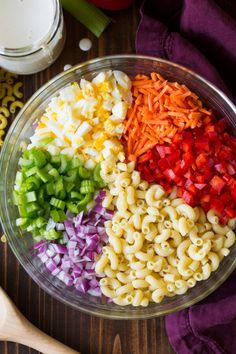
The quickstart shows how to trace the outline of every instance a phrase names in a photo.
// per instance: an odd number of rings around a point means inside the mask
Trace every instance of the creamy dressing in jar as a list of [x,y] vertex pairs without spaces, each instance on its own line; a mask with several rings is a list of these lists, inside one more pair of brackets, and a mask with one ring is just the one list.
[[30,74],[40,71],[44,69],[54,62],[59,55],[63,47],[65,40],[65,31],[62,11],[59,0],[0,0],[0,66],[7,70],[20,74]]

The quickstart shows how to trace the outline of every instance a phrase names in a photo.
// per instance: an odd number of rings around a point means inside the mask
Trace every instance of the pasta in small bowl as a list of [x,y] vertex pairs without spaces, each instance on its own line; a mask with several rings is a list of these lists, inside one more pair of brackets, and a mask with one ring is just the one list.
[[236,162],[234,158],[236,143],[234,136],[236,108],[223,93],[203,78],[183,67],[168,61],[144,56],[121,55],[96,59],[76,66],[57,76],[38,91],[22,109],[9,130],[0,157],[0,179],[1,221],[8,241],[17,258],[37,284],[54,297],[67,304],[87,313],[113,319],[141,319],[159,316],[185,308],[201,300],[215,290],[229,276],[236,266],[235,230],[236,226]]

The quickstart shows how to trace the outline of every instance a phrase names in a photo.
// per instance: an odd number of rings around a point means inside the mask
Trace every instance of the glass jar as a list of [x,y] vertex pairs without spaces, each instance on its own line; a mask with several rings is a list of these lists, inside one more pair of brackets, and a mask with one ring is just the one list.
[[[35,0],[9,0],[3,3],[2,16],[6,16],[6,20],[0,26],[0,30],[6,32],[5,36],[0,37],[0,66],[6,70],[18,74],[32,74],[43,70],[52,64],[59,56],[63,48],[65,41],[65,29],[62,8],[59,0],[49,0],[52,2],[47,2]],[[22,42],[19,36],[20,31],[25,32]],[[19,9],[18,17],[12,17],[17,11]],[[12,29],[10,33],[9,29],[11,25]],[[20,43],[24,43],[23,47]]]

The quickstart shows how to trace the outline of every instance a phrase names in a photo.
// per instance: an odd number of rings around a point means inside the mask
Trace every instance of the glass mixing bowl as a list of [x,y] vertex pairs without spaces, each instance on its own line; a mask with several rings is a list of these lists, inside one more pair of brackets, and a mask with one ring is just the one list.
[[51,98],[57,95],[58,91],[70,83],[79,80],[83,77],[90,80],[101,71],[112,69],[121,70],[132,76],[138,73],[148,74],[156,70],[165,77],[187,85],[192,90],[197,93],[204,102],[206,106],[212,109],[218,117],[227,117],[232,128],[232,132],[236,132],[236,108],[233,104],[220,90],[204,79],[186,68],[164,60],[145,56],[127,55],[118,55],[96,59],[74,66],[69,70],[58,75],[36,92],[20,112],[11,126],[4,143],[1,154],[0,163],[0,215],[3,228],[10,246],[22,265],[39,286],[51,295],[64,303],[89,314],[112,319],[144,319],[158,316],[183,309],[203,299],[217,288],[231,273],[236,267],[236,245],[232,246],[230,254],[221,263],[217,271],[213,272],[209,279],[198,283],[195,287],[190,289],[183,295],[167,298],[159,304],[152,303],[147,308],[121,307],[111,303],[107,303],[89,295],[82,295],[75,290],[66,287],[62,282],[50,275],[38,258],[33,257],[29,250],[32,246],[33,240],[30,234],[25,234],[22,238],[22,232],[15,226],[15,221],[18,216],[17,208],[13,205],[12,194],[16,172],[18,167],[18,161],[21,154],[20,147],[21,142],[29,143],[29,138],[33,133],[33,123],[40,118]]

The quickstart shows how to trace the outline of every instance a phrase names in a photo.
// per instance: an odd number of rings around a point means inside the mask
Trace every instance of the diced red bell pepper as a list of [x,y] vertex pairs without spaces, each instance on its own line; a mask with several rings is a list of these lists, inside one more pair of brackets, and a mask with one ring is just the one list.
[[166,181],[161,181],[160,183],[166,192],[171,193],[172,189],[172,185]]
[[212,198],[210,202],[210,205],[213,210],[217,213],[221,214],[222,213],[224,209],[224,205],[221,200],[221,199]]
[[234,200],[235,202],[236,200],[236,186],[232,186],[231,189],[231,193]]
[[184,130],[182,134],[182,140],[185,141],[191,139],[189,140],[193,140],[193,134],[192,132],[194,131],[190,130]]
[[210,141],[213,142],[217,141],[218,137],[218,136],[217,132],[213,131],[212,133],[211,131],[207,133],[208,136]]
[[168,153],[169,155],[169,148],[164,145],[156,145],[156,149],[159,154],[161,158],[164,158]]
[[200,127],[196,127],[193,131],[194,139],[196,140],[201,138],[204,133],[203,129]]
[[150,183],[155,181],[155,179],[153,175],[149,169],[145,166],[144,167],[142,171],[142,175],[145,180]]
[[206,184],[204,183],[196,183],[194,184],[197,189],[201,190],[206,187]]
[[220,195],[220,198],[223,204],[228,204],[230,202],[231,198],[231,196],[229,192],[227,191],[223,193]]
[[161,170],[164,171],[169,168],[169,165],[166,159],[167,158],[162,158],[158,161],[158,165]]
[[201,201],[205,203],[209,202],[210,200],[210,195],[209,194],[205,194],[201,196]]
[[229,218],[233,218],[236,217],[236,209],[233,209],[229,207],[225,207],[227,208],[224,208],[224,211]]
[[181,143],[183,138],[181,134],[175,134],[173,138],[172,139],[172,143],[175,145],[177,145]]
[[181,162],[179,160],[175,165],[175,167],[173,169],[176,175],[179,176],[181,175],[182,177],[183,174],[181,166]]
[[142,155],[139,159],[139,163],[143,163],[144,162],[149,161],[153,158],[153,154],[152,150],[147,151],[144,155]]
[[217,172],[219,172],[221,174],[225,174],[226,172],[226,168],[223,162],[218,164],[217,164],[214,166]]
[[215,191],[216,191],[218,195],[220,194],[225,185],[225,181],[221,178],[218,176],[216,175],[211,179],[210,184]]
[[208,138],[207,140],[205,137],[200,138],[202,139],[197,139],[195,142],[195,147],[197,150],[204,151],[209,151],[210,147],[209,146]]
[[182,148],[184,152],[187,152],[192,151],[194,140],[192,138],[190,139],[191,138],[185,139],[185,137],[182,143]]
[[158,168],[158,160],[153,160],[155,161],[150,161],[149,166],[151,170],[154,170]]
[[230,176],[231,174],[231,176],[236,174],[236,166],[234,166],[230,163],[228,163],[227,166],[227,171]]
[[211,133],[216,131],[216,129],[215,125],[209,124],[208,123],[205,127],[205,132],[207,133]]
[[204,181],[207,182],[211,180],[214,174],[213,173],[211,170],[205,170],[204,173]]
[[193,195],[186,190],[183,190],[182,197],[185,201],[187,204],[192,205],[194,204],[194,199]]
[[184,161],[187,165],[189,168],[191,165],[195,160],[195,159],[192,153],[191,152],[187,152],[183,154],[182,157]]
[[225,214],[221,214],[219,221],[221,225],[222,223],[223,225],[227,223],[228,221],[228,216]]
[[222,161],[229,161],[233,159],[235,158],[233,157],[235,157],[233,152],[232,149],[227,146],[222,146],[218,154],[219,159]]
[[222,133],[226,128],[228,124],[227,123],[225,119],[220,119],[216,124],[216,126],[215,124],[217,132]]
[[177,186],[182,187],[185,185],[185,179],[184,179],[180,177],[176,177],[175,180],[174,180]]
[[177,177],[176,176],[173,170],[171,169],[166,169],[163,173],[166,177],[168,180],[169,181],[173,180]]
[[179,160],[180,156],[180,152],[179,151],[175,151],[167,157],[166,158],[168,163],[171,168],[173,168],[178,160]]
[[205,212],[207,212],[211,209],[210,204],[206,202],[202,202],[201,205],[201,206]]
[[202,153],[198,155],[195,162],[196,165],[199,169],[204,168],[206,167],[207,161],[207,157],[205,153]]
[[197,196],[196,195],[198,191],[194,184],[192,184],[188,186],[188,189],[186,186],[186,188],[193,196]]
[[236,215],[236,139],[225,131],[226,122],[222,120],[216,123],[213,116],[210,117],[205,117],[202,126],[176,134],[172,139],[171,144],[166,144],[158,145],[140,158],[137,166],[143,178],[150,182],[156,182],[161,184],[165,190],[169,192],[173,186],[177,186],[177,195],[183,198],[189,205],[201,205],[206,212],[212,208],[218,213],[221,221],[224,222]]
[[204,175],[197,175],[195,179],[197,183],[200,183],[201,184],[205,182],[205,179]]
[[224,177],[222,177],[225,182],[230,184],[231,179],[232,179],[230,175],[226,174],[224,175],[222,176]]
[[227,140],[227,144],[234,152],[236,148],[236,138],[230,135],[228,135],[227,139],[226,137]]
[[184,175],[185,178],[188,179],[189,179],[193,182],[194,182],[196,177],[193,170],[192,170],[190,167]]

